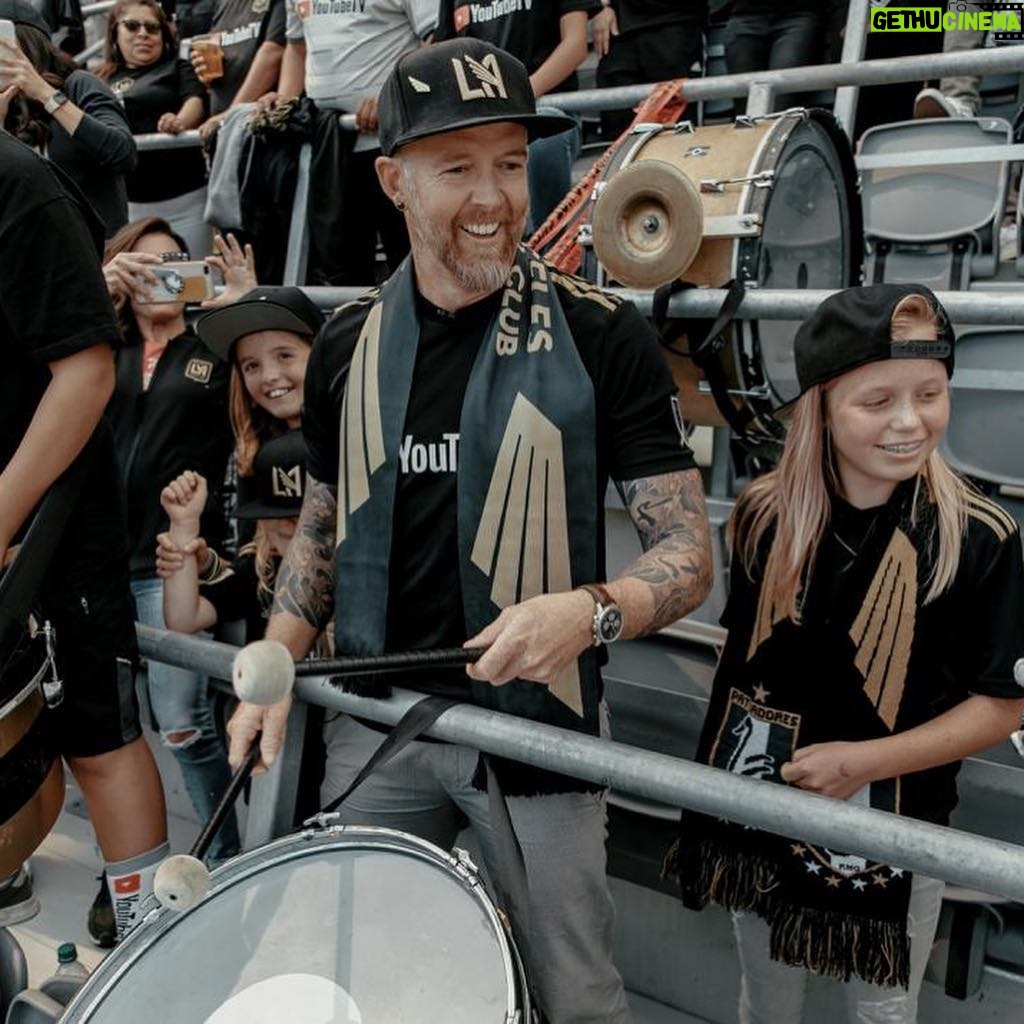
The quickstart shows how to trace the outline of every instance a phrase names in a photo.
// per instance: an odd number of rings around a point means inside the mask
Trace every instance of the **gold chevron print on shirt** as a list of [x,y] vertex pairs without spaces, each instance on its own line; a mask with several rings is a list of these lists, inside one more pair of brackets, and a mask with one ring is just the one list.
[[[556,593],[572,590],[562,433],[528,400],[520,392],[514,401],[495,464],[470,559],[492,582],[490,599],[502,609],[543,593]],[[551,694],[582,717],[583,709],[578,667],[575,662],[549,687]]]
[[864,690],[889,730],[893,729],[903,694],[915,625],[917,600],[917,553],[907,535],[897,529],[880,563],[860,611],[850,630],[850,635],[857,649],[855,664],[865,679]]

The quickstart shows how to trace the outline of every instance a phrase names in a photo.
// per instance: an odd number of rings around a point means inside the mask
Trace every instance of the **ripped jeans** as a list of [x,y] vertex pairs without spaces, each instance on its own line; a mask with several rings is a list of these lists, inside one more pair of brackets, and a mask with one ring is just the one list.
[[[944,886],[941,880],[914,875],[908,913],[908,934],[911,939],[909,989],[880,987],[854,977],[850,982],[835,981],[843,988],[847,1024],[916,1024],[919,993],[938,924]],[[771,959],[769,955],[770,926],[759,917],[751,913],[733,912],[732,917],[742,974],[739,1015],[740,1024],[798,1024],[802,1020],[808,972]]]
[[[201,824],[205,824],[231,777],[224,746],[216,732],[205,676],[150,660],[147,667],[148,694],[155,726],[159,729],[162,743],[171,750],[181,769],[185,786]],[[130,581],[138,622],[164,629],[162,583],[157,576]],[[241,849],[236,816],[232,810],[207,852],[207,860],[215,864],[237,854]]]

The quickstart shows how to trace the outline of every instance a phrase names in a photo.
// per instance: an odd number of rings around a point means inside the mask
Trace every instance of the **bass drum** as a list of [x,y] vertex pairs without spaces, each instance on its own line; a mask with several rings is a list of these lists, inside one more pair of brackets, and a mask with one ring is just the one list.
[[423,840],[387,829],[334,826],[303,831],[233,859],[213,872],[211,893],[187,912],[156,907],[91,975],[61,1018],[62,1024],[133,1024],[140,1020],[174,1020],[176,1024],[336,1024],[512,1024],[531,1020],[523,972],[507,929],[465,855],[453,857]]
[[[863,233],[855,167],[848,140],[827,111],[798,109],[764,117],[740,118],[731,124],[693,128],[687,123],[639,129],[635,143],[622,147],[594,194],[591,233],[595,256],[588,276],[602,284],[620,283],[629,287],[652,288],[677,280],[693,285],[720,288],[735,279],[750,288],[837,289],[859,282],[863,255]],[[777,407],[797,395],[792,341],[799,322],[774,320],[735,321],[720,357],[734,405],[747,408],[748,418],[763,423]],[[691,325],[679,320],[668,325],[665,336],[685,418],[696,424],[724,425],[725,421],[691,357],[677,354],[702,341],[709,324]]]
[[62,808],[64,796],[63,768],[49,734],[44,681],[50,673],[51,661],[49,646],[44,633],[26,630],[0,672],[0,823],[0,877],[15,872],[47,836]]

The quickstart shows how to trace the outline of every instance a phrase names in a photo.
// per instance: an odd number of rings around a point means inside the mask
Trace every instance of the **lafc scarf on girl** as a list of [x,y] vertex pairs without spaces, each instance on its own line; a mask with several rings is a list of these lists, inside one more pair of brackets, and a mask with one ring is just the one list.
[[[458,541],[466,635],[470,637],[494,620],[503,608],[543,593],[565,591],[595,578],[597,533],[596,433],[593,385],[580,359],[545,262],[520,247],[505,286],[498,311],[485,333],[463,399],[457,474]],[[375,654],[385,651],[392,529],[400,450],[419,339],[413,265],[408,258],[388,281],[365,319],[348,375],[342,411],[335,566],[335,639],[338,653]],[[477,704],[596,735],[598,731],[599,679],[594,651],[587,651],[550,687],[518,680],[501,687],[473,683],[474,700]],[[519,766],[501,779],[508,794],[562,788],[549,775]],[[369,693],[366,683],[353,688]]]
[[[912,483],[902,485],[874,522],[854,560],[825,603],[817,597],[813,579],[803,605],[800,627],[771,602],[771,579],[761,581],[752,622],[737,623],[730,633],[714,683],[710,705],[698,751],[698,760],[746,776],[781,783],[780,770],[796,749],[820,742],[867,740],[892,734],[907,688],[915,619],[926,591],[928,561],[918,550],[934,525],[929,506],[921,502],[916,526],[911,526]],[[771,925],[771,956],[785,963],[846,980],[855,974],[876,985],[908,986],[909,950],[906,928],[911,873],[854,855],[684,811],[678,845],[670,853],[668,868],[679,875],[685,904],[698,909],[711,900],[731,909],[755,912]],[[914,816],[897,779],[871,784],[851,799],[873,807]]]

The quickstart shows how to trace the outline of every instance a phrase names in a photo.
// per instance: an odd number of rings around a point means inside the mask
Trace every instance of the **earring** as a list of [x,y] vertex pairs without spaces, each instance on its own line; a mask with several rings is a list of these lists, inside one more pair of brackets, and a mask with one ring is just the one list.
[[405,203],[402,199],[398,198],[394,200],[395,208],[400,212],[404,212],[405,208]]

